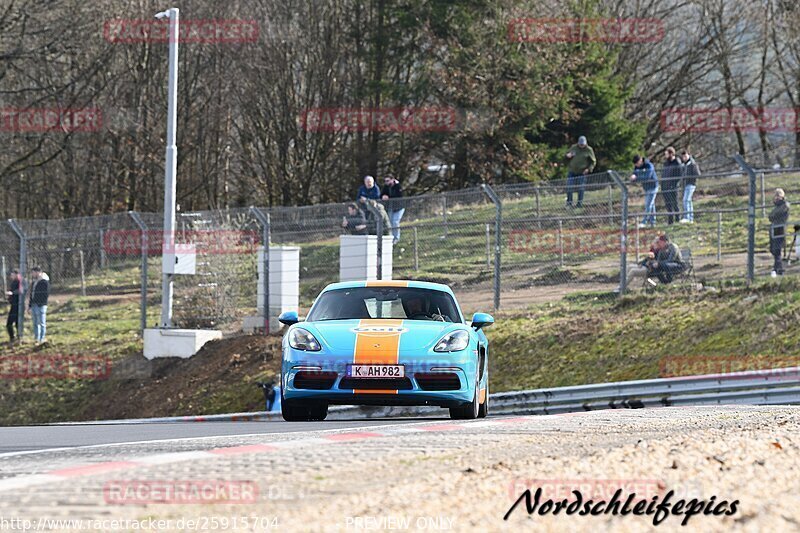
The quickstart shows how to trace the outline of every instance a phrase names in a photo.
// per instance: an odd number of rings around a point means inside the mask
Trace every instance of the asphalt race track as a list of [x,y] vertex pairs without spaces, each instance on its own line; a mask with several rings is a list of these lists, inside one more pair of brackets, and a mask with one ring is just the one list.
[[389,425],[405,424],[433,419],[404,418],[400,419],[340,420],[320,422],[297,422],[289,423],[281,421],[249,422],[189,422],[140,424],[55,425],[0,427],[0,456],[7,453],[73,447],[153,441],[172,439],[262,435],[355,428],[374,427]]
[[[796,531],[800,518],[800,408],[781,406],[708,406],[610,410],[536,416],[498,416],[483,420],[459,421],[444,419],[330,421],[321,423],[243,422],[24,427],[0,429],[0,440],[6,452],[0,455],[0,523],[19,530],[76,531],[379,531],[383,530],[625,532],[656,531]],[[655,529],[652,515],[598,513],[590,516],[548,512],[544,502],[569,496],[573,489],[603,506],[617,489],[641,500],[664,501],[668,493],[678,512],[668,513]],[[685,504],[701,502],[733,512],[694,514],[683,527]],[[539,511],[529,514],[525,504],[515,505],[527,490],[544,494]]]

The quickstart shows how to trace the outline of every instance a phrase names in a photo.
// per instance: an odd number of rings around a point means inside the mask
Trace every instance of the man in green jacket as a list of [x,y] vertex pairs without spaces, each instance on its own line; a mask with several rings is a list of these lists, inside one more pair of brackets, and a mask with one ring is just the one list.
[[588,144],[585,136],[579,136],[577,144],[573,145],[567,153],[566,157],[569,161],[566,194],[566,207],[573,207],[573,191],[577,190],[577,203],[575,207],[581,208],[582,206],[586,181],[586,176],[591,173],[596,164],[596,158],[593,150]]

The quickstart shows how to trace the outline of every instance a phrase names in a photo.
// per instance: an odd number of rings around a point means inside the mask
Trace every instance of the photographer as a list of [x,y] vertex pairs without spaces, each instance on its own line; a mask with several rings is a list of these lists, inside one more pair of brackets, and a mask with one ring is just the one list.
[[774,258],[774,266],[770,276],[775,277],[784,274],[782,259],[783,250],[785,242],[785,231],[786,225],[789,215],[789,204],[785,198],[785,193],[783,189],[776,188],[773,200],[774,207],[768,216],[770,223],[770,252]]

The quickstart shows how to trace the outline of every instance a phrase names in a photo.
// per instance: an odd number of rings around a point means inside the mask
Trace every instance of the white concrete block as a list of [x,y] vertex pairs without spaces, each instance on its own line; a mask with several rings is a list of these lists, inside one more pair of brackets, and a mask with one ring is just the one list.
[[[377,251],[378,237],[374,235],[341,235],[340,240],[340,281],[377,280]],[[382,279],[388,280],[392,279],[392,259],[393,253],[392,236],[384,236],[382,247]]]
[[144,329],[144,356],[150,360],[155,358],[172,357],[189,358],[196,354],[204,344],[210,341],[222,338],[222,332],[218,330],[165,329],[155,328]]

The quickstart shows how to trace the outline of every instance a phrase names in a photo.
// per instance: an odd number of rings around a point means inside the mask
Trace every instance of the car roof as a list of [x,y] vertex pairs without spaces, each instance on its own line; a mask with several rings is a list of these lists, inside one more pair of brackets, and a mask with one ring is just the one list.
[[409,280],[373,280],[371,281],[357,281],[339,282],[330,284],[323,289],[322,293],[332,290],[362,287],[402,287],[427,289],[445,292],[456,298],[450,287],[444,284],[430,282]]

